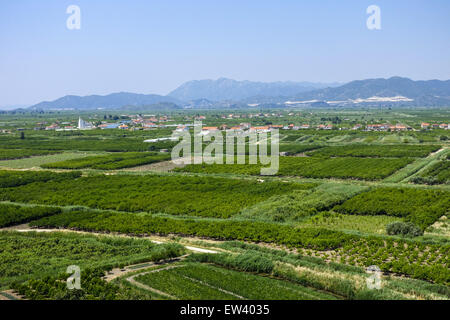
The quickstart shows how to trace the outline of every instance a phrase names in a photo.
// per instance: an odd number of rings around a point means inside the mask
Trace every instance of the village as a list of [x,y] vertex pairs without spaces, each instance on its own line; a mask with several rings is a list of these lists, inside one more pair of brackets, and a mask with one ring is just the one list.
[[[327,123],[315,124],[310,124],[306,123],[300,124],[271,124],[254,126],[249,122],[242,122],[237,125],[223,124],[216,126],[206,126],[201,130],[210,132],[215,131],[228,131],[241,132],[245,131],[254,132],[269,132],[274,129],[289,130],[309,130],[313,129],[320,130],[351,130],[374,131],[384,131],[388,132],[401,131],[414,131],[440,129],[450,130],[450,123],[432,124],[424,122],[420,123],[420,128],[414,128],[408,125],[399,123],[395,124],[386,123],[362,124],[356,124],[350,127]],[[169,116],[165,115],[158,117],[154,115],[143,116],[139,115],[124,115],[117,122],[100,121],[95,124],[84,120],[80,117],[77,125],[73,122],[55,122],[45,127],[45,123],[38,123],[34,130],[48,130],[63,131],[80,130],[103,129],[113,129],[134,131],[137,130],[151,130],[163,128],[172,128],[177,132],[187,131],[195,126],[193,122],[178,124]],[[282,115],[276,114],[260,114],[238,115],[231,114],[227,116],[221,116],[221,119],[251,118],[276,116],[283,117]],[[199,115],[194,117],[185,117],[186,120],[202,121],[206,121],[207,117],[203,115]],[[289,114],[291,117],[295,114]]]

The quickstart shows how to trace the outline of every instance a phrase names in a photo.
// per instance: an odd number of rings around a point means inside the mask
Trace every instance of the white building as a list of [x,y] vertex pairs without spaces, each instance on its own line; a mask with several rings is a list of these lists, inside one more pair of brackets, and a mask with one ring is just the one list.
[[94,127],[90,122],[84,121],[80,116],[79,118],[78,125],[78,129],[82,130],[91,129]]

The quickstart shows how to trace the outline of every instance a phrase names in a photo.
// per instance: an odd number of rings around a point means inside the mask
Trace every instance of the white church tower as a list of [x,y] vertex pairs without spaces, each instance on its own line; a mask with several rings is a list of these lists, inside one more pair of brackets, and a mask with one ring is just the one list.
[[80,116],[79,118],[78,125],[78,129],[83,130],[88,129],[92,129],[93,127],[94,126],[90,123],[86,121],[84,121]]

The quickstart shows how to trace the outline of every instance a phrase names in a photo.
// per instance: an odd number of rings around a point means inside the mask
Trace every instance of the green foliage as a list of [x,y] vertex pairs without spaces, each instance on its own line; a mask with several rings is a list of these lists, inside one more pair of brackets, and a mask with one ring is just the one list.
[[[22,140],[12,137],[0,136],[0,143],[4,149],[22,149],[45,150],[71,150],[94,151],[121,152],[136,151],[144,151],[166,149],[171,149],[178,142],[168,141],[163,141],[152,143],[147,143],[143,142],[145,138],[141,137],[127,136],[131,134],[127,131],[126,136],[123,132],[115,131],[121,134],[120,136],[115,135],[108,137],[87,136],[73,137],[62,136],[52,137],[30,137]],[[146,132],[147,137],[155,137],[150,132]],[[101,132],[107,136],[103,129]]]
[[32,220],[56,214],[61,213],[61,209],[56,207],[28,206],[19,206],[17,205],[0,203],[0,227],[6,227],[17,224],[28,222]]
[[280,152],[287,152],[290,154],[304,153],[304,152],[313,150],[321,148],[321,146],[317,145],[308,145],[291,143],[289,144],[280,144],[279,149]]
[[417,177],[413,178],[411,182],[422,184],[427,184],[431,185],[438,184],[450,184],[450,160],[441,160],[433,165],[429,168],[428,168]]
[[247,272],[265,273],[269,274],[273,271],[274,265],[273,261],[255,252],[248,252],[241,254],[237,255],[221,254],[195,254],[190,256],[189,259],[190,261],[194,261],[206,263],[212,263],[227,267],[228,268],[232,268]]
[[[379,180],[385,178],[414,160],[410,158],[395,158],[391,159],[373,158],[359,158],[355,157],[337,158],[303,157],[279,157],[280,166],[277,175],[282,176],[298,176],[312,178],[335,178],[348,179]],[[175,169],[174,171],[183,172],[210,173],[230,173],[252,175],[260,175],[260,170],[263,166],[259,164],[242,164],[226,165],[214,164],[210,165],[206,164],[192,164],[184,167]]]
[[37,183],[17,188],[5,189],[0,196],[1,199],[22,202],[61,205],[80,205],[95,208],[135,212],[139,211],[158,212],[176,215],[185,215],[226,218],[238,213],[241,209],[266,199],[270,196],[279,195],[299,189],[306,189],[316,185],[309,183],[302,184],[296,183],[270,182],[260,183],[256,181],[205,177],[138,175],[97,175],[89,177],[84,177],[74,180],[55,181],[51,183]]
[[31,157],[34,156],[46,155],[60,153],[60,151],[35,150],[27,149],[0,149],[0,160],[18,159]]
[[450,193],[447,191],[428,189],[404,188],[392,188],[380,187],[360,194],[348,200],[341,205],[335,207],[334,210],[343,213],[361,215],[389,215],[398,217],[402,217],[418,226],[423,230],[445,214],[450,206]]
[[58,181],[72,180],[81,176],[81,172],[77,171],[74,171],[62,173],[56,173],[49,171],[0,171],[0,188],[16,187],[28,184],[35,182]]
[[80,275],[82,280],[82,285],[81,289],[75,289],[71,290],[67,289],[66,281],[68,274],[62,274],[56,277],[47,276],[40,279],[32,279],[23,283],[13,282],[11,287],[27,299],[34,300],[113,300],[121,298],[120,291],[122,290],[117,285],[109,283],[102,279],[104,272],[101,268],[83,270]]
[[[177,244],[167,244],[157,245],[148,240],[116,237],[85,235],[70,233],[43,233],[29,232],[25,233],[13,232],[0,232],[0,287],[16,282],[21,282],[31,279],[39,280],[47,276],[53,277],[66,272],[66,268],[71,265],[79,265],[82,271],[86,268],[100,268],[106,270],[131,264],[149,261],[157,261],[182,255],[184,251],[183,247]],[[83,278],[81,284],[83,287]]]
[[108,170],[118,169],[131,167],[153,163],[168,160],[170,159],[170,154],[162,154],[147,152],[131,152],[127,153],[119,153],[102,156],[94,156],[74,159],[58,162],[44,164],[40,167],[55,169],[75,169],[88,168]]
[[408,237],[415,237],[423,235],[423,231],[419,228],[413,224],[409,222],[406,223],[402,222],[395,222],[388,224],[386,227],[387,234],[392,235],[400,235]]
[[334,297],[326,293],[320,292],[286,281],[264,277],[243,272],[238,272],[214,266],[197,263],[189,263],[170,269],[150,273],[137,277],[136,280],[181,299],[255,299],[262,300],[271,299],[282,300],[286,299],[293,300],[300,300],[333,299]]
[[344,146],[331,146],[322,148],[319,150],[307,153],[313,156],[340,157],[425,157],[432,152],[439,150],[442,147],[438,145],[348,145]]
[[319,228],[306,228],[298,229],[288,225],[250,221],[191,219],[179,219],[148,215],[111,212],[102,212],[81,211],[77,212],[68,212],[34,221],[30,225],[42,227],[56,227],[73,228],[94,231],[104,231],[137,234],[159,234],[163,235],[172,234],[188,235],[212,238],[220,240],[243,240],[257,242],[271,242],[292,247],[308,247],[320,249],[331,249],[336,248],[352,237],[343,233]]
[[290,193],[272,197],[251,207],[244,209],[241,214],[235,217],[242,217],[254,219],[279,222],[292,221],[300,221],[321,211],[327,210],[337,204],[341,203],[347,199],[365,189],[367,187],[349,184],[341,184],[324,183],[313,189],[307,190],[296,190]]

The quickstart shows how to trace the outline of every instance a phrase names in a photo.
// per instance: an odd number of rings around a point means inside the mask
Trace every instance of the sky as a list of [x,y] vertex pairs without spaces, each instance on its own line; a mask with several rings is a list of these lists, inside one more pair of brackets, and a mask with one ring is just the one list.
[[[270,82],[280,81],[343,82],[360,79],[397,76],[409,77],[415,80],[450,79],[450,1],[446,0],[340,0],[272,0],[132,0],[122,1],[100,0],[17,0],[0,2],[0,107],[34,104],[44,100],[53,100],[65,95],[105,94],[123,91],[141,93],[167,94],[185,81],[225,77],[233,79]],[[368,30],[366,22],[370,15],[366,11],[371,4],[380,7],[381,30]],[[70,15],[66,11],[71,4],[80,7],[80,29],[68,30],[66,22]]]

